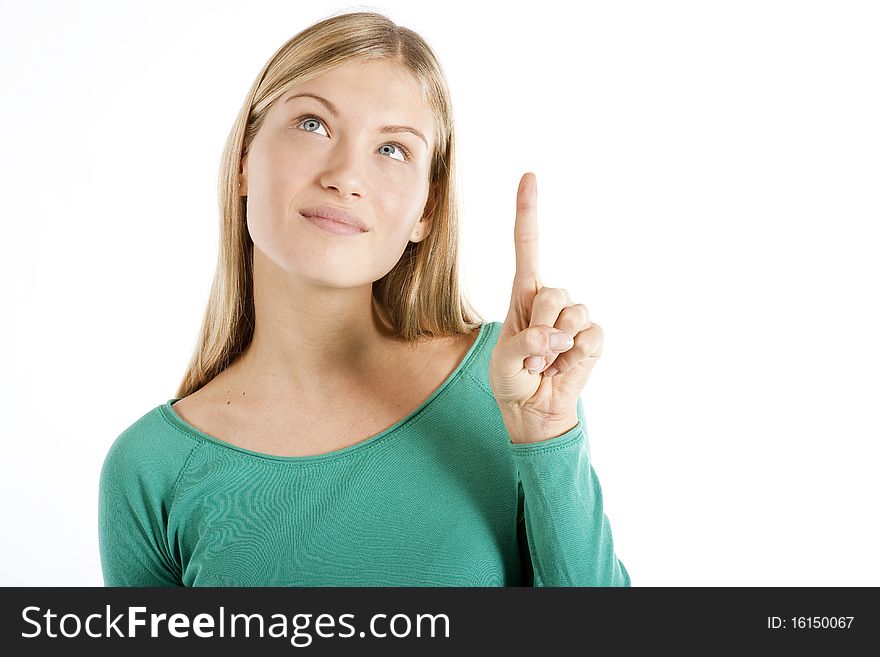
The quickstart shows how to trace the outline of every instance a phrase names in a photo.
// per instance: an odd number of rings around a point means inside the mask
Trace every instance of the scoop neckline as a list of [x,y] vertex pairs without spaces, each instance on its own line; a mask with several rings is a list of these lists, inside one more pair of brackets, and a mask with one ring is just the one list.
[[204,442],[242,454],[260,459],[295,464],[308,464],[345,458],[376,445],[382,439],[394,434],[421,414],[458,378],[482,347],[491,331],[490,326],[496,322],[485,322],[480,325],[477,339],[453,371],[419,407],[390,427],[353,445],[321,454],[300,456],[287,456],[270,454],[241,447],[206,433],[185,421],[171,406],[181,398],[169,399],[159,407],[162,416],[176,428]]

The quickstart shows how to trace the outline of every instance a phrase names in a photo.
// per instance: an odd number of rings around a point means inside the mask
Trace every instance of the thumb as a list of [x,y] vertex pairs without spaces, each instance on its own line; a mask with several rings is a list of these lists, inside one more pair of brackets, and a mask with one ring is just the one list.
[[[566,332],[547,326],[538,325],[526,328],[499,345],[498,366],[501,375],[511,377],[520,373],[525,368],[524,361],[531,356],[546,357],[551,357],[560,352],[571,347],[573,343],[570,336]],[[560,335],[568,340],[564,345],[560,344],[558,348],[554,348],[550,340],[553,335]]]

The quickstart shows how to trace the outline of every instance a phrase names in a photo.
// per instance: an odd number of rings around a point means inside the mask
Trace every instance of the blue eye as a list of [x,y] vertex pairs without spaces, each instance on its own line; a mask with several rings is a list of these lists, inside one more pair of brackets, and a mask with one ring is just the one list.
[[[402,152],[404,156],[404,159],[399,161],[407,161],[411,159],[411,154],[405,146],[397,142],[387,142],[381,146],[392,146]],[[296,120],[297,127],[307,123],[314,122],[320,125],[323,125],[323,121],[315,116],[307,115]],[[309,132],[313,132],[313,130],[305,129]],[[396,157],[391,159],[397,159]]]

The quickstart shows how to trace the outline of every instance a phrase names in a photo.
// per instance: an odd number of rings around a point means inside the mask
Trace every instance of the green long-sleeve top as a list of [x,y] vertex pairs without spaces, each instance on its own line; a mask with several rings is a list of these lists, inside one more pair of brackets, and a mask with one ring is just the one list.
[[610,524],[604,513],[601,486],[592,465],[582,403],[577,399],[578,426],[560,436],[532,444],[511,443],[489,384],[487,365],[501,328],[500,321],[483,324],[477,339],[453,373],[411,414],[375,436],[348,447],[320,455],[290,457],[264,454],[239,447],[204,433],[183,420],[172,408],[174,398],[146,413],[118,436],[105,457],[99,481],[99,548],[105,586],[630,586],[630,575],[615,554]]

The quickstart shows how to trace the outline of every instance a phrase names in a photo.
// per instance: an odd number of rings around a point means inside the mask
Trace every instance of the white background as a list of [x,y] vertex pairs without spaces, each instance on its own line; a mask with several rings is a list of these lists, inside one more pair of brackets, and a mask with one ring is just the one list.
[[277,47],[305,27],[343,9],[376,9],[424,36],[440,57],[450,85],[459,134],[465,290],[488,322],[505,319],[515,261],[512,234],[517,183],[526,170],[538,174],[541,265],[544,285],[566,288],[605,330],[605,351],[583,393],[593,457],[616,547],[636,586],[880,585],[878,498],[880,363],[878,312],[880,189],[880,12],[874,2],[743,1],[731,2],[381,2],[368,6],[329,2],[3,2],[0,14],[0,201],[2,205],[2,477],[3,525],[0,585],[102,585],[97,538],[97,487],[102,460],[115,437],[142,415],[172,397],[191,356],[214,271],[218,236],[217,175],[225,138],[253,80]]

